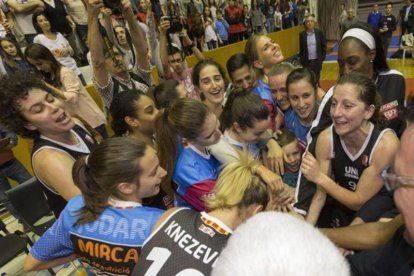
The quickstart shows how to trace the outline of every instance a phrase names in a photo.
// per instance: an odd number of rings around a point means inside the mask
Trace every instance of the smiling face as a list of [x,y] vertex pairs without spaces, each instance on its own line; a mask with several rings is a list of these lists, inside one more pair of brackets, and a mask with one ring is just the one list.
[[245,143],[257,143],[261,140],[263,135],[269,127],[271,121],[270,116],[265,120],[255,120],[253,124],[253,127],[246,127],[245,129],[241,129],[238,124],[239,123],[234,123],[234,127],[241,140]]
[[338,63],[339,67],[340,75],[347,74],[351,72],[358,72],[373,77],[373,63],[370,61],[373,61],[375,57],[375,51],[370,52],[366,50],[358,40],[351,38],[353,39],[347,39],[341,42],[338,53]]
[[223,103],[224,97],[224,93],[225,83],[223,77],[217,67],[213,65],[207,65],[202,69],[200,71],[200,75],[198,87],[199,91],[203,94],[205,98],[205,102],[207,102],[214,105],[218,105]]
[[254,79],[251,71],[249,65],[247,65],[247,64],[236,70],[230,74],[234,85],[237,88],[243,88],[248,90],[252,89],[254,83]]
[[42,30],[43,32],[48,31],[50,31],[51,27],[49,20],[43,15],[39,15],[36,19],[36,21],[39,26]]
[[308,124],[313,121],[314,117],[316,113],[317,106],[316,105],[316,90],[307,80],[303,79],[298,81],[291,83],[288,88],[288,95],[290,104],[293,109],[299,118],[303,123]]
[[206,118],[202,127],[200,133],[196,139],[190,140],[191,143],[199,146],[204,147],[210,146],[215,144],[219,141],[221,134],[218,128],[219,128],[219,122],[217,118],[213,113],[209,113]]
[[277,43],[270,38],[266,36],[260,36],[257,41],[256,45],[259,59],[253,62],[253,64],[256,68],[261,69],[271,68],[272,66],[281,62],[284,60],[284,56],[280,47]]
[[282,147],[284,154],[284,160],[285,166],[288,170],[292,172],[296,172],[299,170],[301,161],[301,154],[302,154],[300,146],[298,141],[295,138],[295,140],[288,144]]
[[372,105],[368,107],[360,98],[360,94],[359,87],[353,84],[345,83],[335,87],[334,93],[332,99],[331,109],[330,113],[335,127],[335,131],[340,137],[354,132],[362,127],[373,115],[375,108],[376,107]]
[[69,131],[75,125],[69,114],[68,115],[65,111],[63,102],[53,96],[45,91],[38,88],[34,88],[29,91],[27,97],[18,101],[21,109],[20,110],[21,114],[27,122],[25,127],[30,130],[36,131],[46,136],[54,135]]
[[142,172],[139,178],[137,193],[137,197],[138,199],[151,197],[159,193],[160,189],[161,179],[168,173],[159,165],[159,161],[155,151],[150,147],[148,145],[145,154],[139,161],[139,167],[141,168]]
[[268,83],[272,91],[272,95],[276,100],[278,105],[282,111],[286,111],[290,106],[290,104],[286,88],[286,81],[288,74],[286,73],[284,74],[276,75],[268,77]]
[[11,57],[16,57],[17,55],[17,50],[14,44],[6,40],[5,40],[1,42],[1,46],[4,52]]
[[[394,163],[394,173],[400,176],[404,176],[414,178],[414,123],[410,122],[404,132],[401,138],[400,143],[400,147],[397,152],[396,157]],[[406,229],[407,229],[408,237],[412,245],[414,245],[414,186],[404,186],[396,189],[394,193],[394,200],[397,206],[404,218]]]

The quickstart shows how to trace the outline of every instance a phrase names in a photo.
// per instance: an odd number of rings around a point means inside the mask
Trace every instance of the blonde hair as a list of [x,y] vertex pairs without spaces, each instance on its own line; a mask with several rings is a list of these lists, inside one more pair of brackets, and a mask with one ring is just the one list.
[[255,169],[261,162],[254,160],[249,152],[245,151],[242,152],[238,151],[238,160],[227,164],[223,169],[218,178],[215,187],[212,192],[212,194],[204,198],[205,204],[209,210],[236,207],[243,208],[255,204],[261,204],[265,209],[268,201],[268,195],[266,186],[261,179],[254,174]]

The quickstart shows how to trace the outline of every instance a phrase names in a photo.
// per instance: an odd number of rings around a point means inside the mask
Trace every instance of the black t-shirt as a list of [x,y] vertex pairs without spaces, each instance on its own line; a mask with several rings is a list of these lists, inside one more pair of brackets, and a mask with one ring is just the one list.
[[61,0],[54,0],[55,7],[54,5],[54,7],[49,4],[45,1],[42,2],[45,4],[45,8],[44,12],[47,16],[53,29],[53,31],[58,32],[59,32],[64,36],[69,34],[73,31],[72,30],[66,17],[67,15],[65,8]]
[[374,276],[378,276],[382,275],[387,276],[409,276],[414,274],[414,247],[407,243],[403,235],[406,228],[402,225],[396,232],[390,241],[384,246],[375,250],[364,251],[347,257],[351,267],[352,275]]

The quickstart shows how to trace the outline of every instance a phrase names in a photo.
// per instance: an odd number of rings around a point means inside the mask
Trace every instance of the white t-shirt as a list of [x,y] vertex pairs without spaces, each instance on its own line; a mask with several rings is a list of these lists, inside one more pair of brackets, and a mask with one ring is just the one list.
[[209,25],[205,28],[205,41],[207,42],[212,40],[217,41],[218,41],[218,39],[215,31],[214,30],[212,26],[212,24],[215,24],[213,23]]
[[[57,32],[57,36],[55,40],[50,39],[48,38],[43,34],[38,34],[34,39],[34,43],[39,43],[45,46],[46,47],[53,53],[54,50],[64,48],[71,48],[70,44],[69,43],[63,35]],[[80,75],[81,73],[80,69],[77,66],[76,62],[71,56],[61,57],[57,57],[55,56],[58,61],[63,65],[73,70],[76,74],[76,75]]]
[[[33,12],[21,12],[21,13],[13,11],[14,17],[23,34],[35,34],[37,33],[33,25],[32,20],[32,16]],[[20,4],[24,4],[25,3],[32,2],[35,0],[15,0]]]

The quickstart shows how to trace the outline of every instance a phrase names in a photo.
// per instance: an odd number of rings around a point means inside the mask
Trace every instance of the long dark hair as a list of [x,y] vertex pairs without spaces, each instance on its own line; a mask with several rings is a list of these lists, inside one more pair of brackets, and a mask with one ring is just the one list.
[[206,105],[196,100],[189,98],[184,98],[176,101],[171,108],[167,108],[164,110],[164,114],[157,119],[155,129],[157,149],[157,153],[160,160],[160,166],[164,168],[167,172],[167,176],[163,178],[161,185],[165,192],[172,194],[172,189],[171,184],[172,176],[175,166],[175,161],[178,151],[178,136],[191,140],[197,138],[201,131],[207,117],[211,112]]
[[233,123],[237,122],[242,130],[253,127],[255,122],[268,119],[269,115],[269,110],[264,104],[261,98],[247,90],[242,88],[237,88],[232,90],[229,95],[223,110],[220,116],[220,128],[223,133],[225,130],[230,128],[233,124]]
[[33,13],[32,18],[32,22],[33,26],[38,34],[43,34],[43,31],[39,25],[37,21],[37,17],[42,16],[43,16],[49,21],[51,28],[51,32],[55,33],[56,32],[53,25],[51,23],[50,19],[46,14],[45,12],[41,11]]
[[37,67],[32,66],[35,72],[37,72],[43,76],[45,81],[52,85],[56,87],[61,87],[62,85],[60,78],[60,73],[62,65],[58,62],[50,50],[46,47],[38,43],[34,43],[27,46],[25,53],[26,61],[30,64],[27,60],[27,58],[38,60],[43,60],[51,62],[51,70],[53,74],[53,79],[51,74],[37,70]]
[[5,41],[9,42],[14,45],[16,49],[16,53],[18,57],[20,57],[23,61],[25,60],[24,55],[19,45],[13,40],[7,37],[3,37],[5,38],[0,38],[1,54],[2,57],[4,62],[5,63],[12,69],[15,71],[17,71],[20,69],[19,68],[13,57],[12,57],[4,51],[2,45],[1,47],[1,43]]
[[124,91],[117,94],[114,97],[110,107],[110,113],[112,117],[112,121],[111,126],[114,131],[115,135],[121,136],[125,134],[129,129],[129,125],[125,121],[125,117],[130,116],[128,117],[138,118],[137,113],[135,107],[135,103],[142,97],[147,97],[142,91],[136,90],[127,90],[129,91]]
[[171,79],[172,80],[166,80],[162,82],[151,90],[150,94],[153,98],[155,104],[158,109],[165,108],[169,108],[178,98],[179,100],[179,95],[176,89],[179,84],[179,82],[175,80]]
[[109,196],[113,196],[123,199],[117,188],[119,183],[125,182],[128,183],[134,182],[138,183],[142,170],[138,161],[144,156],[148,146],[140,140],[126,137],[115,137],[106,140],[97,146],[89,156],[79,158],[75,163],[72,170],[72,176],[75,183],[82,193],[84,199],[85,205],[79,212],[78,224],[84,224],[96,220],[107,206]]

